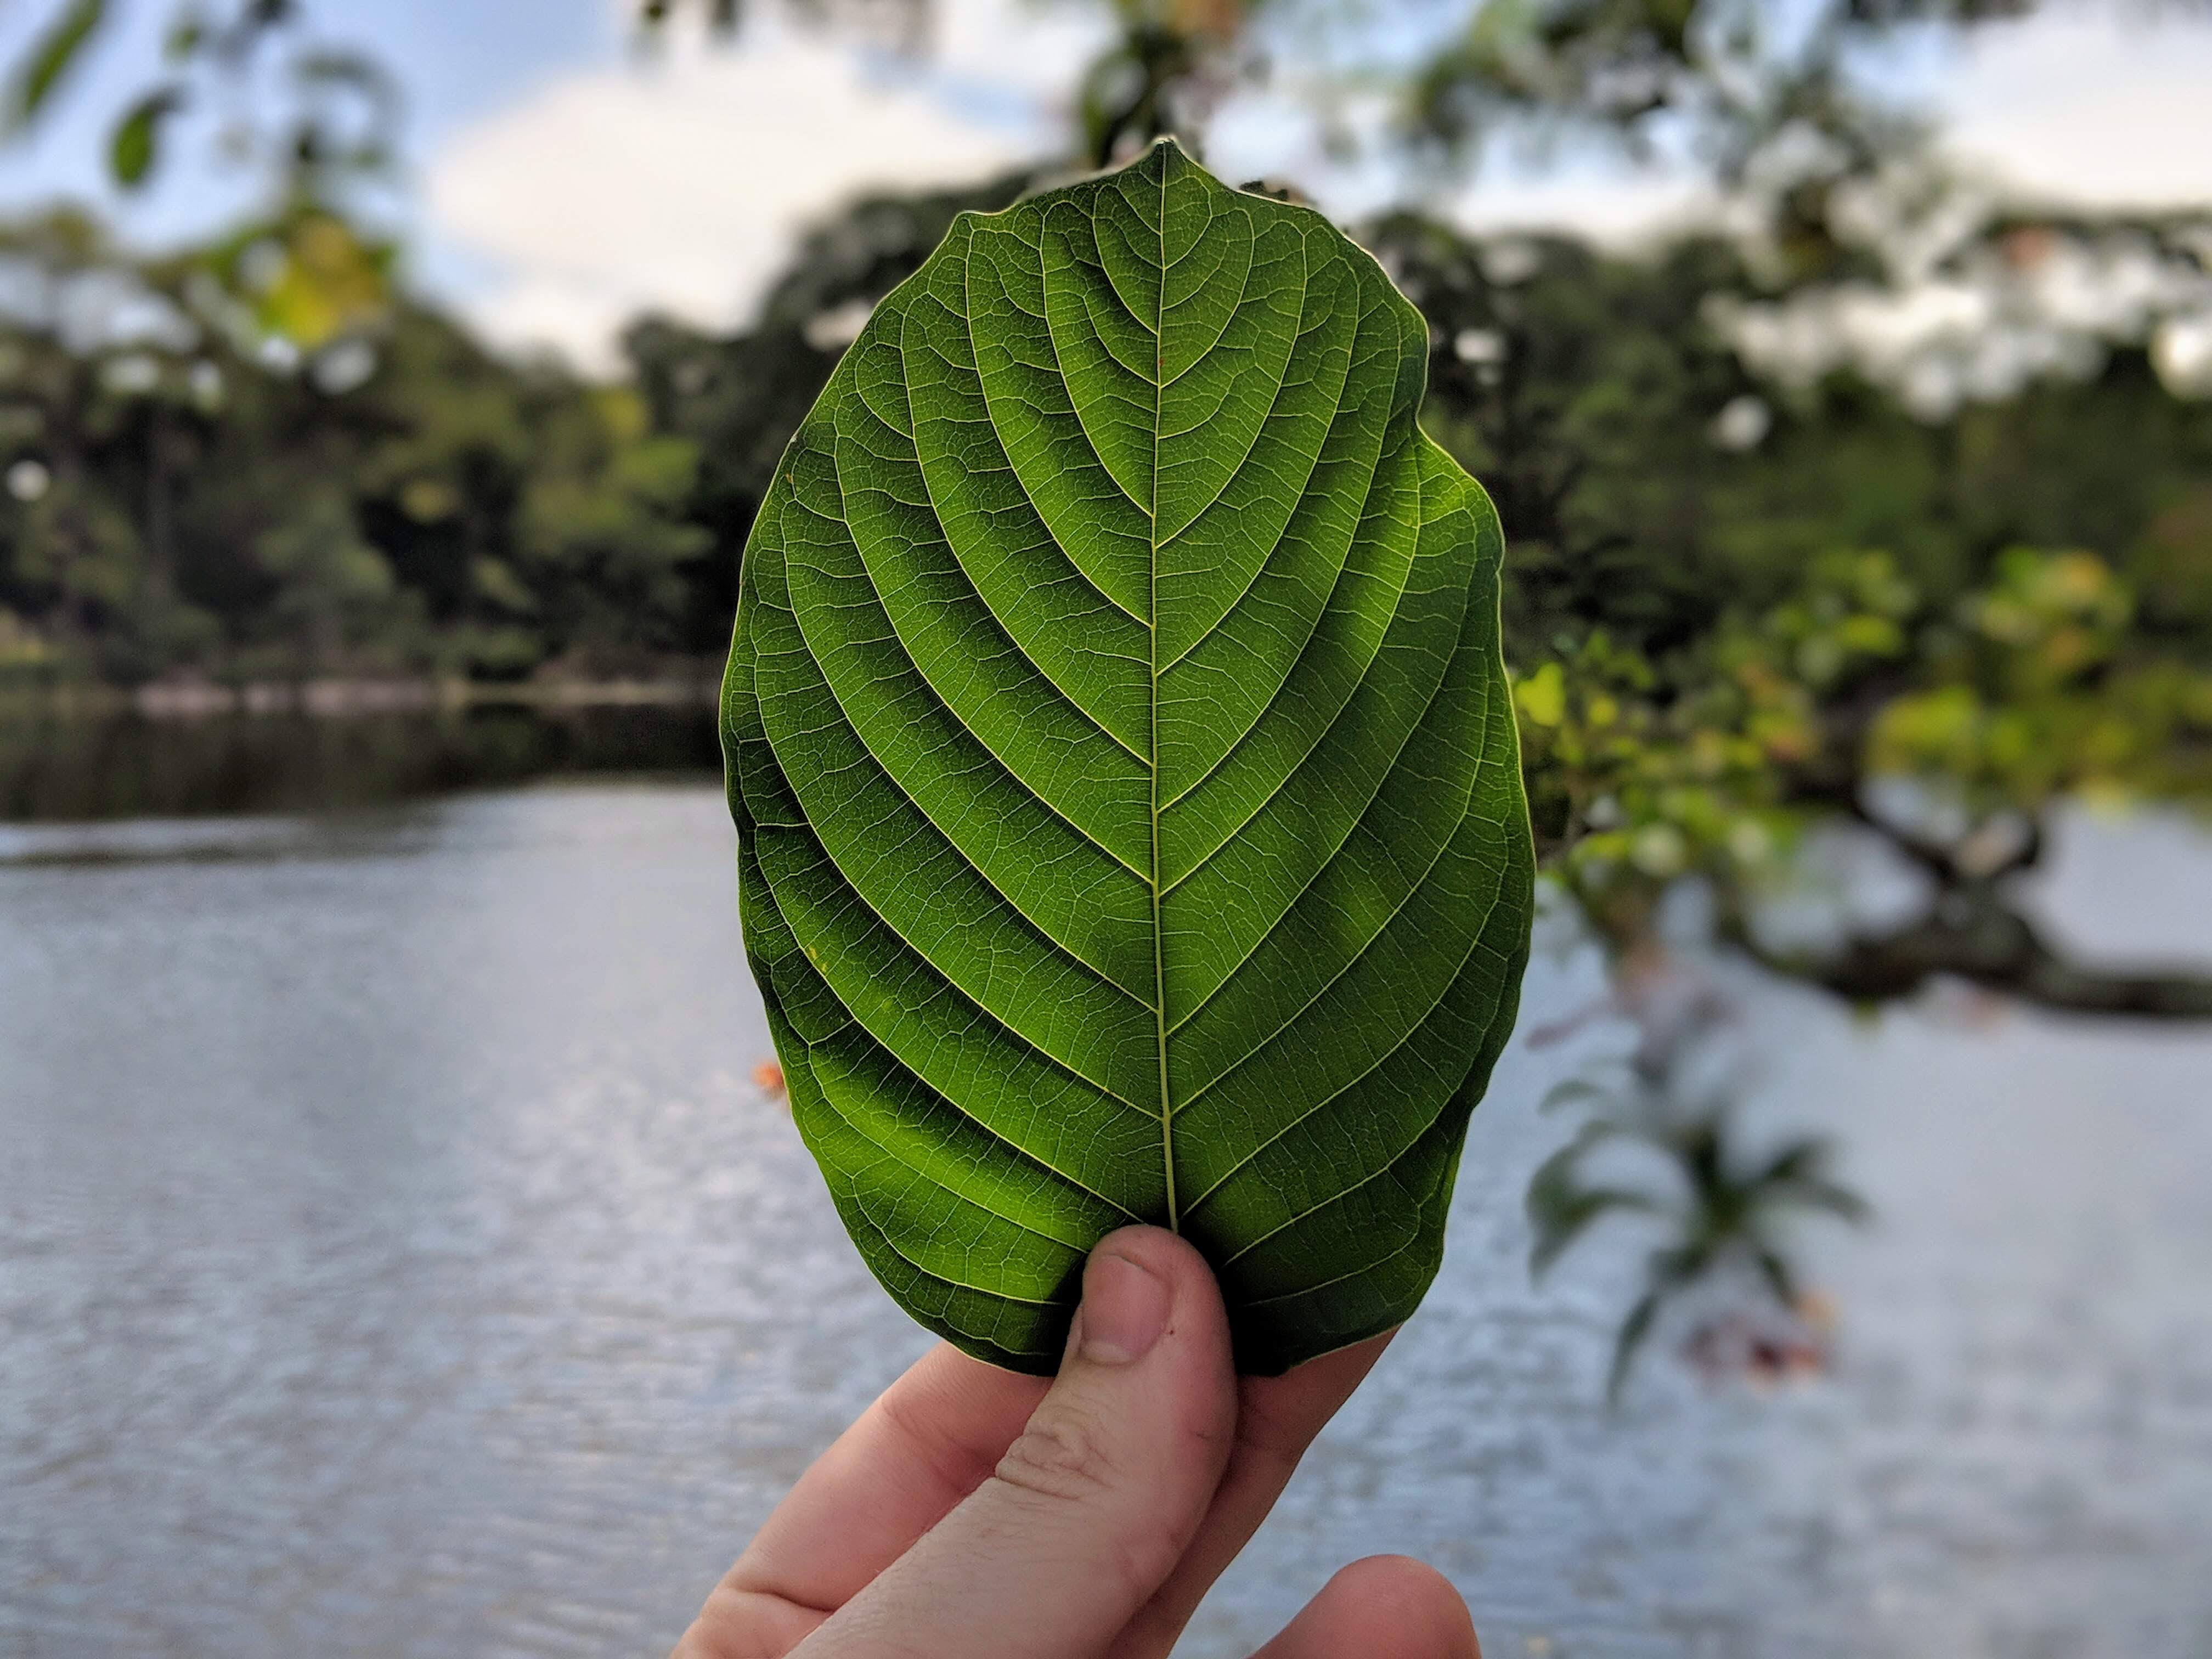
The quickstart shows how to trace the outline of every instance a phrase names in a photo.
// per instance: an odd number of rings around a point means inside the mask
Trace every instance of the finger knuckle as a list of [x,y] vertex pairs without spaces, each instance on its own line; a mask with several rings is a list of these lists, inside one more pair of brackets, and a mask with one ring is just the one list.
[[[789,1650],[788,1632],[778,1630],[791,1624],[791,1604],[723,1584],[710,1593],[699,1615],[678,1644],[670,1659],[775,1659]],[[819,1623],[821,1614],[811,1613],[811,1621]]]
[[1081,1501],[1115,1486],[1118,1471],[1106,1439],[1097,1425],[1078,1413],[1061,1411],[1038,1414],[1007,1449],[994,1471],[994,1478],[1007,1485],[1048,1499]]

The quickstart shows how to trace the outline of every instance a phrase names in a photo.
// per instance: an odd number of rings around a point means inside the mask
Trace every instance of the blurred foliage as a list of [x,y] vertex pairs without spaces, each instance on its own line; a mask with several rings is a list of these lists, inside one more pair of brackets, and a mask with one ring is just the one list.
[[[689,439],[657,428],[640,393],[496,358],[446,319],[405,301],[345,306],[349,271],[380,258],[335,216],[300,216],[283,235],[231,239],[210,252],[149,263],[123,257],[82,217],[64,213],[0,234],[0,676],[42,682],[97,678],[128,683],[185,672],[227,679],[396,672],[512,678],[549,665],[592,675],[639,671],[715,651],[728,623],[714,581],[700,579],[714,537],[693,515],[699,453]],[[319,261],[319,281],[294,279]]]
[[7,76],[3,103],[0,101],[0,123],[11,136],[30,127],[79,62],[108,18],[106,0],[65,0],[46,21]]
[[0,718],[0,822],[315,813],[559,775],[712,775],[720,763],[714,711],[709,704],[635,706],[484,702],[466,707],[356,713],[337,720],[297,709],[195,720],[151,719],[131,711],[94,715],[45,711],[33,718]]
[[[386,69],[369,54],[316,38],[299,0],[234,0],[228,5],[183,0],[173,10],[154,80],[115,118],[106,152],[110,177],[124,189],[140,189],[154,177],[177,120],[198,106],[217,111],[213,131],[217,153],[231,164],[260,169],[272,183],[272,198],[292,203],[333,204],[354,181],[383,175],[392,165],[401,106],[398,89]],[[118,10],[100,0],[60,0],[9,73],[0,103],[0,131],[15,137],[28,131],[101,40]]]
[[[372,54],[318,37],[299,0],[234,0],[227,6],[182,0],[172,12],[154,79],[113,120],[105,156],[110,178],[124,191],[141,191],[157,177],[179,124],[198,110],[219,162],[251,176],[260,209],[198,261],[201,280],[216,279],[265,338],[307,352],[380,326],[392,301],[395,252],[391,243],[364,233],[352,205],[362,189],[392,179],[404,100],[391,74]],[[30,132],[53,95],[99,42],[112,15],[102,0],[67,0],[10,72],[0,138]]]
[[[1473,240],[1410,216],[1379,226],[1372,244],[1433,324],[1430,430],[1492,489],[1511,535],[1505,617],[1537,830],[1554,873],[1617,951],[1648,939],[1661,898],[1686,876],[1706,884],[1725,934],[1773,966],[1869,1002],[1905,994],[1944,974],[2062,1008],[2155,1016],[2212,1017],[2212,984],[2185,975],[2086,972],[2067,961],[2021,913],[2010,885],[2040,857],[2048,814],[2064,799],[2212,802],[2212,403],[2168,394],[2136,345],[2105,349],[2095,373],[2032,381],[2018,396],[1929,422],[1846,372],[1791,393],[1758,383],[1730,346],[1712,296],[1756,292],[1758,276],[1724,241],[1687,240],[1653,263],[1617,262],[1558,240]],[[1789,896],[1807,837],[1840,828],[1877,842],[1918,879],[1925,903],[1908,920],[1785,951],[1761,925],[1768,899]]]
[[[1671,1303],[1711,1291],[1724,1277],[1749,1281],[1771,1303],[1772,1314],[1794,1325],[1805,1320],[1807,1299],[1790,1257],[1790,1228],[1802,1215],[1820,1213],[1857,1222],[1868,1214],[1864,1202],[1833,1178],[1833,1146],[1822,1136],[1794,1136],[1753,1158],[1745,1156],[1735,1122],[1741,1081],[1727,1072],[1700,1077],[1698,1061],[1709,1060],[1715,1032],[1729,1018],[1726,1001],[1698,990],[1644,1024],[1638,1046],[1605,1077],[1572,1079],[1550,1091],[1544,1109],[1579,1103],[1589,1109],[1571,1139],[1535,1170],[1525,1199],[1532,1234],[1531,1271],[1540,1276],[1598,1221],[1622,1212],[1656,1223],[1662,1237],[1646,1257],[1643,1288],[1616,1334],[1607,1384],[1607,1399],[1617,1401],[1638,1353]],[[1765,1338],[1766,1348],[1786,1343],[1817,1364],[1817,1351],[1799,1331]]]
[[[1814,560],[1796,593],[1761,611],[1729,610],[1706,637],[1656,659],[1596,628],[1522,674],[1516,690],[1535,814],[1558,877],[1607,936],[1626,948],[1648,935],[1656,906],[1679,878],[1696,874],[1717,893],[1724,931],[1772,963],[1865,1000],[1905,994],[1941,971],[2057,1006],[2150,1015],[2212,1016],[2205,987],[2139,976],[2058,975],[2053,954],[2029,933],[1994,939],[1974,898],[2002,904],[2002,879],[2034,862],[2046,814],[2062,802],[2212,801],[2212,670],[2132,630],[2131,593],[2096,554],[2002,550],[1982,581],[1948,605],[1933,604],[1885,552],[1840,553]],[[1833,950],[1787,961],[1759,936],[1759,901],[1788,886],[1806,836],[1840,821],[1875,834],[1929,877],[1922,914]],[[1903,812],[1876,805],[1907,784]]]

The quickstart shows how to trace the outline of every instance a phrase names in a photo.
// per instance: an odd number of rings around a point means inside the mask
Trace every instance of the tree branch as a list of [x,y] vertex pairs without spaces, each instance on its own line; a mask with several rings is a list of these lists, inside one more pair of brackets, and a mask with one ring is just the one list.
[[2006,813],[1984,820],[1956,842],[1926,836],[1887,820],[1868,806],[1856,787],[1838,799],[1848,817],[1933,878],[1945,890],[1990,882],[2039,864],[2045,852],[2045,836],[2041,817],[2032,812]]
[[1793,957],[1762,945],[1740,914],[1723,918],[1723,936],[1770,970],[1823,987],[1857,1003],[1895,1000],[1916,994],[1933,977],[1954,976],[2030,1004],[2058,1012],[2174,1021],[2212,1019],[2212,975],[2183,970],[2105,970],[2069,961],[1985,882],[1948,888],[1923,917],[1881,935],[1854,937],[1840,951]]
[[1946,888],[1960,879],[1960,874],[1953,850],[1934,839],[1920,836],[1892,823],[1869,809],[1854,780],[1855,786],[1841,796],[1841,803],[1850,819],[1871,832]]

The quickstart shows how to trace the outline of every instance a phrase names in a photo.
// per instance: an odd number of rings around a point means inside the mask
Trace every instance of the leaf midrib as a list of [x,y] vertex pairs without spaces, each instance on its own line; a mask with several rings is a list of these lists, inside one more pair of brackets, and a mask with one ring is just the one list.
[[1176,1193],[1169,1061],[1169,1036],[1164,987],[1160,836],[1159,683],[1161,675],[1158,600],[1160,454],[1165,391],[1164,331],[1169,264],[1165,247],[1171,155],[1161,155],[1158,227],[1160,279],[1156,293],[1152,331],[1155,343],[1155,407],[1152,434],[1152,502],[1149,513],[1148,610],[1149,618],[1148,706],[1151,757],[1148,811],[1152,870],[1150,880],[1163,1169],[1167,1223],[1170,1231],[1181,1232]]

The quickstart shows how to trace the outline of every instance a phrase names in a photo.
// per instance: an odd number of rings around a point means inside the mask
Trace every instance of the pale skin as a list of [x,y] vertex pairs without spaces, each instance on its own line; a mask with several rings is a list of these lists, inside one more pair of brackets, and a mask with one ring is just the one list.
[[[805,1473],[714,1590],[674,1652],[678,1659],[1163,1659],[1202,1598],[1271,1510],[1307,1447],[1371,1368],[1390,1337],[1382,1336],[1268,1379],[1236,1376],[1218,1288],[1197,1250],[1164,1230],[1129,1227],[1102,1241],[1085,1269],[1084,1295],[1059,1376],[1043,1380],[998,1370],[940,1345],[900,1378]],[[1255,1659],[1480,1659],[1465,1604],[1441,1574],[1407,1558],[1376,1556],[1343,1568]]]

